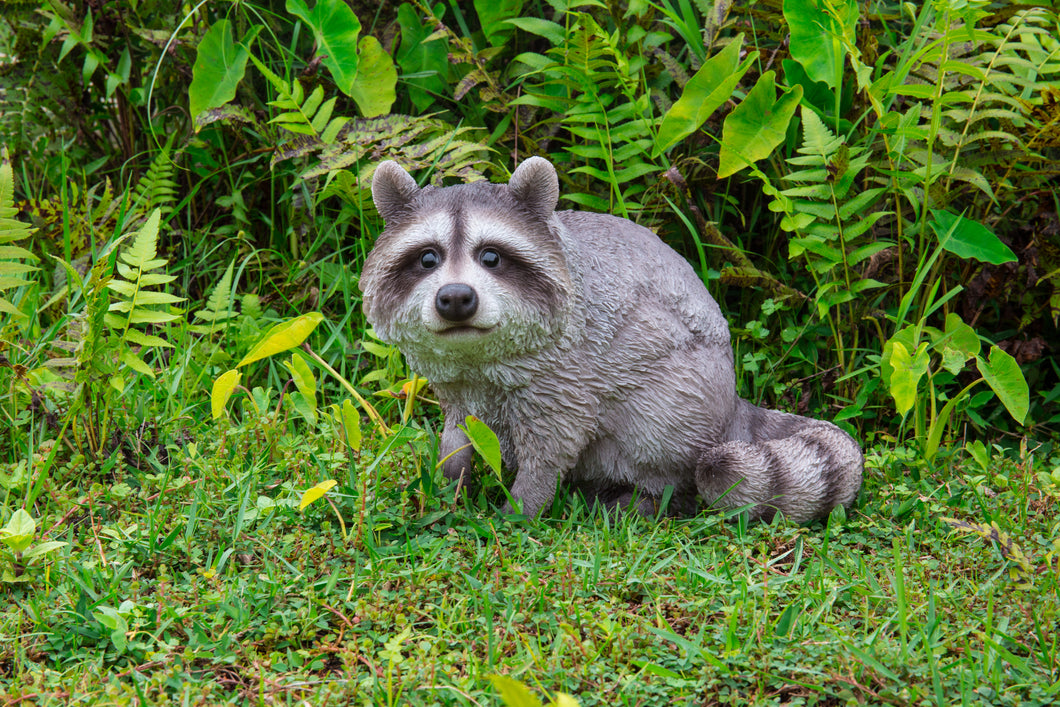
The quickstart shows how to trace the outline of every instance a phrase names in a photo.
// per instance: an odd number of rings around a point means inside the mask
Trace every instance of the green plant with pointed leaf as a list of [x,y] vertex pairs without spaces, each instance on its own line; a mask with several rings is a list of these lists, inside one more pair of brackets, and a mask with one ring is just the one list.
[[[29,263],[38,259],[33,253],[20,245],[14,244],[30,237],[36,230],[15,217],[19,211],[14,208],[14,175],[7,148],[3,147],[0,151],[0,293],[12,293],[35,283],[28,276],[40,269]],[[18,321],[26,319],[27,315],[4,295],[0,294],[0,325],[5,324],[9,316]]]
[[[943,435],[959,405],[968,400],[973,389],[981,383],[986,383],[1018,424],[1024,423],[1029,407],[1029,388],[1020,368],[1013,357],[995,345],[991,345],[988,356],[983,356],[980,336],[955,313],[948,313],[942,330],[921,323],[903,328],[884,345],[880,368],[882,377],[889,389],[897,410],[904,417],[913,411],[913,429],[924,459],[930,462],[938,452]],[[942,381],[951,381],[964,370],[971,360],[981,376],[973,380],[939,406],[943,394]]]
[[[156,208],[137,232],[131,235],[132,241],[116,260],[116,273],[105,285],[115,296],[102,320],[116,336],[119,343],[118,358],[128,369],[155,378],[155,371],[142,359],[142,354],[149,349],[172,346],[156,327],[182,321],[182,313],[171,311],[173,305],[181,303],[186,299],[154,288],[174,281],[177,277],[160,272],[168,263],[167,259],[156,257],[161,215],[161,210]],[[119,379],[112,382],[116,389],[124,389],[123,374],[117,373]]]
[[[645,208],[639,196],[645,191],[641,178],[663,170],[652,156],[659,120],[655,115],[649,92],[640,75],[646,62],[643,53],[659,45],[665,37],[658,34],[641,34],[637,42],[623,42],[618,31],[608,32],[590,14],[567,11],[565,30],[534,28],[555,45],[544,54],[528,52],[516,57],[516,78],[522,85],[522,93],[511,105],[528,107],[542,114],[538,127],[550,124],[567,135],[563,147],[573,166],[566,171],[573,175],[583,175],[584,190],[565,192],[564,198],[597,211],[612,212],[626,217]],[[598,194],[600,184],[607,188],[606,197]]]
[[703,65],[686,83],[680,97],[665,114],[655,141],[654,157],[667,150],[699,129],[714,112],[730,99],[741,78],[752,67],[759,53],[751,50],[741,61],[740,57],[743,41],[742,34],[736,37],[719,52],[706,61]]
[[846,369],[848,352],[858,348],[858,313],[853,301],[864,299],[868,291],[885,286],[882,282],[860,276],[857,269],[867,259],[893,245],[889,240],[872,237],[872,227],[888,213],[878,206],[883,197],[884,188],[859,189],[858,178],[870,162],[870,155],[862,148],[847,146],[845,140],[835,135],[813,111],[804,106],[801,111],[803,139],[797,155],[786,160],[793,169],[781,179],[795,185],[780,191],[768,182],[763,189],[772,199],[769,209],[782,215],[780,227],[791,234],[789,242],[789,258],[804,258],[816,285],[815,301],[818,315],[828,322],[837,345],[836,352],[840,366]]
[[[237,369],[260,360],[301,347],[315,363],[323,368],[337,380],[357,402],[384,434],[389,434],[389,429],[374,406],[368,401],[340,374],[304,342],[323,319],[321,313],[313,312],[277,324],[264,334],[234,369],[222,373],[213,383],[210,393],[213,418],[218,419],[223,415],[227,402],[237,387],[250,394],[251,402],[260,414],[265,414],[267,409],[252,392],[239,385],[242,375]],[[316,398],[316,380],[306,360],[298,352],[293,352],[291,360],[284,364],[292,376],[299,397],[290,396],[292,406],[311,423],[315,423],[318,410]],[[356,433],[347,428],[347,439],[352,439]],[[343,416],[344,423],[350,418]]]
[[34,580],[34,573],[29,570],[43,560],[45,556],[69,544],[61,541],[35,542],[37,531],[36,521],[25,509],[19,509],[13,513],[7,524],[0,529],[0,540],[4,547],[0,548],[0,582],[7,583],[28,582]]
[[214,23],[203,36],[198,45],[191,83],[188,90],[190,114],[200,128],[199,115],[207,111],[218,108],[235,98],[238,85],[243,79],[251,45],[263,26],[255,24],[239,43],[234,42],[231,22],[225,18]]
[[758,161],[767,158],[784,141],[789,124],[802,96],[803,88],[797,85],[782,91],[781,96],[777,97],[773,71],[768,71],[763,74],[741,102],[725,119],[722,131],[718,172],[718,178],[730,176]]

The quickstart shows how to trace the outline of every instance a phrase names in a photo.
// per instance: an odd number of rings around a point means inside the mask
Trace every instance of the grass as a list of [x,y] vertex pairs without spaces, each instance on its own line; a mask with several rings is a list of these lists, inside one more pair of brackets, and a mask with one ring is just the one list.
[[[22,581],[3,585],[7,600],[0,623],[0,682],[7,704],[500,704],[488,676],[507,674],[543,695],[568,692],[583,704],[942,704],[1046,705],[1060,697],[1057,564],[1054,553],[1057,488],[1036,477],[1044,462],[997,459],[989,475],[970,473],[972,461],[951,455],[948,468],[924,469],[900,453],[872,451],[862,501],[854,511],[805,528],[784,521],[754,526],[715,514],[655,523],[631,516],[610,522],[575,498],[561,496],[550,517],[535,523],[501,519],[490,504],[502,495],[488,476],[460,502],[428,472],[437,451],[428,430],[410,432],[374,465],[380,444],[349,457],[326,430],[268,418],[200,425],[184,442],[138,455],[117,452],[101,464],[72,463],[53,471],[38,502],[37,540],[67,542],[41,561],[20,565]],[[340,484],[301,512],[296,506],[302,491],[327,477]],[[958,532],[942,518],[997,525],[999,535],[985,543],[975,532]],[[1012,542],[1033,571],[1020,572]],[[22,491],[9,489],[6,506]]]

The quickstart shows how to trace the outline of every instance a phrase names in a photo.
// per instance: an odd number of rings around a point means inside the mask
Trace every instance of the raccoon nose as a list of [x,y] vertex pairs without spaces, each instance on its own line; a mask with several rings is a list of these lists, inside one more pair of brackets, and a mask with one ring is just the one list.
[[435,302],[436,310],[441,317],[450,322],[463,322],[469,320],[477,312],[478,300],[475,290],[466,284],[446,284],[437,291]]

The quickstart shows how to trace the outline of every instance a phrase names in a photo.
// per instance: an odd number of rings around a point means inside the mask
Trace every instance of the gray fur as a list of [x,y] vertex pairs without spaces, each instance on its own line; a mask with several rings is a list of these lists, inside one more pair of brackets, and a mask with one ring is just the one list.
[[[860,488],[864,458],[855,440],[831,423],[759,408],[737,397],[729,330],[720,310],[688,263],[647,229],[611,215],[554,210],[559,194],[555,169],[536,156],[519,165],[507,186],[480,183],[436,189],[416,189],[414,180],[392,161],[378,166],[372,196],[388,224],[366,262],[360,283],[366,315],[380,337],[402,349],[415,371],[428,377],[443,406],[445,421],[440,450],[443,457],[468,442],[457,426],[470,413],[484,420],[499,436],[505,463],[517,473],[510,493],[532,517],[552,501],[558,481],[565,480],[610,507],[631,505],[651,515],[669,485],[673,490],[672,511],[693,512],[697,494],[713,506],[733,508],[753,503],[752,518],[769,518],[778,511],[798,522],[823,517],[836,505],[851,506]],[[472,287],[478,299],[473,316],[458,322],[445,320],[434,303],[439,288],[452,282]],[[455,479],[467,470],[472,456],[464,449],[445,463],[444,475]],[[499,252],[501,265],[485,267],[484,250]],[[428,248],[438,256],[424,267],[421,255]]]

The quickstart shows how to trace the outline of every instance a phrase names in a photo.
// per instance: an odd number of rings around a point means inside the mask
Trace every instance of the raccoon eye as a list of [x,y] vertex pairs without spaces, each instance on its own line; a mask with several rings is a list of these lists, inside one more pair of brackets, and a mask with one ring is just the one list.
[[501,258],[499,253],[493,249],[485,249],[480,254],[479,258],[480,262],[484,267],[492,269],[500,265]]
[[422,252],[419,259],[420,266],[427,270],[431,270],[438,266],[439,262],[439,255],[433,250],[429,249]]

